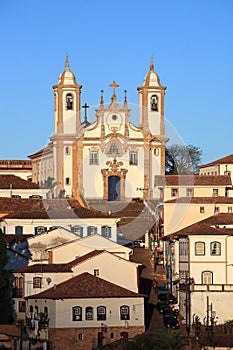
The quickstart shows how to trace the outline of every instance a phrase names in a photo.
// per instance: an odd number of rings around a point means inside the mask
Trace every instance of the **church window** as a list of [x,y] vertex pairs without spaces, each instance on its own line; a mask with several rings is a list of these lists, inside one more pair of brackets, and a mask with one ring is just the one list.
[[66,185],[70,185],[71,184],[71,180],[68,176],[65,181],[66,181]]
[[119,154],[119,152],[118,147],[114,144],[113,143],[110,147],[109,152],[107,153],[112,154]]
[[129,164],[132,165],[138,165],[137,152],[135,151],[130,151],[129,158]]
[[98,151],[96,150],[90,150],[90,160],[89,158],[90,162],[90,165],[98,165]]
[[71,95],[70,93],[66,95],[66,110],[72,110],[73,108],[73,98],[72,93]]
[[68,146],[66,146],[65,149],[65,154],[68,155],[71,153],[70,147]]
[[154,151],[154,156],[159,156],[159,148],[155,148]]
[[151,98],[151,110],[154,111],[158,111],[158,97],[155,95],[154,94]]

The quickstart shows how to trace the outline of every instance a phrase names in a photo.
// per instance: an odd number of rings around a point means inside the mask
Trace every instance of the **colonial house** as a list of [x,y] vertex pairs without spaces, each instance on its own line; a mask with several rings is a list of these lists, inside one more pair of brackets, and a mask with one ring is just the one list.
[[[77,84],[75,76],[70,70],[67,56],[65,66],[65,70],[61,73],[57,84],[53,86],[54,92],[54,132],[48,145],[43,149],[29,156],[32,162],[32,182],[42,184],[50,177],[54,178],[58,185],[56,189],[57,195],[60,193],[77,198],[82,197],[89,200],[95,200],[104,199],[110,201],[126,200],[136,197],[154,197],[154,175],[164,175],[165,169],[165,147],[167,140],[164,129],[164,98],[166,86],[161,85],[159,77],[155,72],[153,59],[151,60],[149,71],[146,75],[142,86],[138,87],[139,99],[139,115],[140,123],[137,127],[130,121],[132,108],[127,101],[126,90],[124,94],[124,101],[121,106],[117,100],[116,89],[120,86],[114,81],[110,86],[113,90],[111,102],[105,106],[103,91],[101,93],[99,106],[95,110],[95,122],[89,123],[86,111],[89,107],[86,103],[82,106],[85,110],[84,121],[81,121],[81,85]],[[138,193],[138,188],[145,189]]]
[[165,236],[173,233],[184,228],[211,216],[220,213],[233,213],[233,197],[214,197],[185,197],[169,200],[164,203],[164,234]]
[[50,288],[43,292],[27,297],[26,313],[27,317],[27,326],[30,339],[34,339],[38,346],[40,343],[49,344],[51,350],[55,350],[76,348],[86,350],[92,349],[114,341],[122,337],[131,338],[145,331],[144,322],[144,295],[128,290],[101,278],[88,273],[81,273],[81,274]]
[[32,164],[31,160],[0,160],[0,174],[3,175],[14,175],[19,177],[23,179],[31,181],[32,179]]
[[166,201],[183,197],[207,197],[228,196],[232,187],[232,182],[230,176],[222,175],[208,175],[204,176],[196,175],[168,175],[164,176],[155,176],[155,191],[158,198],[162,201]]
[[35,199],[7,198],[0,198],[0,203],[2,202],[3,206],[1,207],[2,215],[0,222],[0,227],[6,235],[9,234],[38,234],[49,230],[54,227],[64,227],[65,229],[73,231],[83,237],[96,233],[101,234],[117,242],[117,223],[120,219],[115,218],[114,216],[95,211],[95,210],[82,207],[76,200],[56,199],[49,200]]
[[195,316],[199,317],[203,325],[212,326],[216,324],[220,324],[233,319],[233,253],[232,249],[233,241],[233,213],[219,213],[208,218],[174,232],[165,238],[166,264],[169,272],[173,293],[179,294],[179,300],[180,312],[186,319],[186,323],[189,327],[193,321]]
[[231,177],[231,178],[233,182],[233,154],[232,154],[216,160],[212,162],[205,164],[202,165],[198,167],[200,175],[206,175],[204,176],[212,175],[210,176],[217,175],[226,175]]

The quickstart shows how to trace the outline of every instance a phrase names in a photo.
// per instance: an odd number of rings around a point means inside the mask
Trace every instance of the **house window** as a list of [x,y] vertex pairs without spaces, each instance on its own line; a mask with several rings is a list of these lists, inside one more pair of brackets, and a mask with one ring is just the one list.
[[76,225],[72,227],[71,230],[72,232],[80,236],[81,237],[83,237],[83,227]]
[[210,271],[205,271],[201,273],[201,283],[204,284],[213,284],[213,273]]
[[99,269],[94,269],[94,276],[99,276]]
[[42,277],[37,276],[33,278],[33,288],[41,288],[42,286]]
[[200,213],[205,213],[205,207],[200,207]]
[[220,212],[220,208],[219,207],[215,207],[215,213],[219,213]]
[[228,213],[232,213],[232,207],[228,207]]
[[129,310],[129,306],[125,305],[124,305],[120,307],[120,319],[123,320],[128,320],[130,319]]
[[79,333],[78,336],[79,341],[80,340],[84,340],[84,334],[83,333]]
[[71,95],[70,93],[66,95],[66,110],[72,110],[73,108],[73,98],[72,93]]
[[79,306],[74,306],[72,309],[72,320],[75,321],[82,321],[82,308]]
[[118,147],[114,144],[112,144],[109,149],[108,154],[119,154],[119,152]]
[[193,195],[193,189],[191,188],[187,188],[186,191],[186,196],[188,197],[192,197]]
[[172,188],[171,191],[171,196],[174,197],[178,196],[178,189],[176,188]]
[[89,159],[89,164],[92,165],[98,165],[98,151],[96,150],[90,150]]
[[129,164],[132,165],[138,165],[137,152],[135,151],[130,151],[129,156]]
[[215,256],[217,255],[221,255],[221,243],[216,241],[215,242],[211,242],[210,245],[210,251],[211,255]]
[[104,306],[98,306],[97,309],[97,320],[106,320],[106,307]]
[[231,171],[224,171],[224,175],[227,176],[231,176]]
[[40,234],[46,232],[46,227],[42,226],[37,226],[39,227],[35,227],[35,234]]
[[23,226],[16,226],[15,229],[15,234],[23,234]]
[[87,234],[88,236],[92,234],[96,234],[97,232],[97,227],[93,226],[88,226],[87,229]]
[[18,297],[23,297],[23,277],[15,277],[13,283],[13,285],[12,296],[17,298]]
[[213,197],[217,197],[219,192],[217,188],[216,190],[214,187],[212,195]]
[[201,256],[205,255],[205,242],[195,242],[195,255]]
[[93,308],[91,307],[86,307],[86,320],[93,320],[94,319]]
[[26,310],[26,305],[25,301],[19,301],[18,306],[18,310],[19,312],[23,312],[23,314]]
[[107,226],[102,226],[101,229],[101,234],[102,236],[107,238],[111,238],[111,227]]

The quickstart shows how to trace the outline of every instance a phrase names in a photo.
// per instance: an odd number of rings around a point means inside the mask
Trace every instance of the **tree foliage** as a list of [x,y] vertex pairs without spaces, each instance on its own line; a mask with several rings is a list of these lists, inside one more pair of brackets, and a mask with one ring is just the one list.
[[7,263],[8,259],[6,242],[4,238],[4,233],[3,235],[1,228],[0,231],[0,324],[4,324],[11,323],[12,319],[11,304],[11,292],[10,279],[11,275],[9,271],[5,270],[5,267]]
[[186,145],[174,144],[166,148],[165,166],[167,176],[168,175],[181,175],[188,174],[197,173],[197,167],[200,163],[202,155],[202,150],[198,147],[191,145],[184,146]]

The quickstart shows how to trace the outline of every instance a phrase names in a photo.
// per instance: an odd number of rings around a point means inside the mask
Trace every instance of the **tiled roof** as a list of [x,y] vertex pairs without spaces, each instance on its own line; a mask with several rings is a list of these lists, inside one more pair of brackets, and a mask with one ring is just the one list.
[[17,326],[8,324],[0,324],[0,334],[4,334],[10,336],[15,336],[20,337],[21,333],[20,329]]
[[28,156],[28,157],[32,159],[36,158],[40,156],[42,156],[46,154],[46,155],[50,153],[52,153],[52,146],[50,143],[48,146],[40,150],[33,154]]
[[77,200],[71,199],[46,199],[18,198],[0,198],[0,213],[4,212],[9,213],[4,217],[10,218],[27,219],[25,218],[43,219],[52,218],[56,219],[61,218],[93,218],[104,218],[109,217],[107,214],[90,209],[82,207]]
[[18,169],[23,170],[21,169],[31,170],[32,168],[32,164],[31,160],[0,160],[0,168],[1,170],[5,170],[14,169],[14,170]]
[[4,175],[0,175],[0,189],[6,189],[10,190],[12,187],[13,191],[15,189],[39,189],[39,185],[26,180],[14,175],[6,174]]
[[3,236],[5,241],[8,243],[12,244],[12,243],[21,241],[34,236],[35,235],[29,234],[22,234],[24,235],[18,234],[6,234]]
[[205,175],[207,176],[199,175],[168,175],[164,176],[155,176],[155,186],[191,186],[189,187],[196,186],[229,186],[232,184],[230,176],[221,175],[217,176]]
[[[210,217],[193,224],[182,229],[172,234],[173,235],[190,235],[194,234],[215,235],[233,235],[233,228],[227,228],[227,225],[233,225],[233,213],[220,213]],[[226,225],[226,227],[217,227],[219,226],[223,226]]]
[[22,273],[55,273],[72,272],[72,267],[67,264],[32,264],[34,265],[27,266],[13,270],[13,272]]
[[230,155],[229,155],[214,161],[206,164],[204,164],[200,166],[198,166],[198,168],[202,168],[211,166],[221,164],[233,164],[233,154],[232,154]]
[[216,196],[218,197],[182,197],[165,201],[165,203],[181,203],[200,204],[233,204],[233,197],[222,197]]
[[62,299],[85,298],[109,298],[132,297],[144,297],[145,295],[137,293],[131,291],[88,273],[83,273],[79,275],[53,287],[45,291],[35,295],[27,297],[29,299],[37,299],[41,298],[46,299]]

